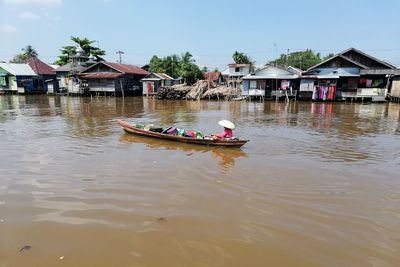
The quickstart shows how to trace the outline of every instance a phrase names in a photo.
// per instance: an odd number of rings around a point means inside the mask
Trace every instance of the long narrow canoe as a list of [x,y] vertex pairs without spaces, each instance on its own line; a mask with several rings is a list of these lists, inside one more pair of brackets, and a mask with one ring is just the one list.
[[135,127],[131,124],[122,120],[118,120],[118,124],[127,132],[133,134],[155,138],[187,143],[202,145],[215,146],[238,147],[240,147],[249,141],[247,140],[241,140],[219,139],[204,139],[185,137],[160,133],[147,130],[141,129]]

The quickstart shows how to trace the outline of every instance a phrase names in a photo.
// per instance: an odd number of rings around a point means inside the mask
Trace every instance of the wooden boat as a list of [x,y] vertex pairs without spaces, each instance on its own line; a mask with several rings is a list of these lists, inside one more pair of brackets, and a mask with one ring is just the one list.
[[240,147],[249,141],[245,140],[217,139],[205,139],[185,137],[175,135],[171,135],[142,129],[136,127],[129,123],[122,120],[118,120],[118,124],[127,132],[133,134],[155,138],[173,141],[202,145],[215,146],[236,147]]

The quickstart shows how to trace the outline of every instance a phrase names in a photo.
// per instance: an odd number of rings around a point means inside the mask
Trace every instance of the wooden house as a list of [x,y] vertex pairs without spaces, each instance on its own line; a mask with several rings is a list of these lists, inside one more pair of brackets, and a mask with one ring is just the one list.
[[350,48],[310,68],[302,74],[302,78],[300,88],[300,94],[305,97],[311,98],[314,100],[361,100],[368,99],[374,101],[385,101],[388,91],[389,79],[390,75],[400,74],[400,70],[393,65],[381,60],[375,58],[361,51],[354,48]]
[[[55,70],[58,82],[59,91],[61,92],[78,93],[79,91],[79,85],[77,86],[73,86],[73,76],[82,71],[86,68],[78,62],[70,62],[62,66],[57,67]],[[73,88],[77,88],[74,92]],[[68,89],[70,88],[71,90]]]
[[36,91],[34,85],[34,81],[38,79],[38,76],[32,69],[28,64],[4,63],[0,63],[0,92],[9,94],[22,93],[35,93]]
[[174,78],[164,73],[151,73],[146,76],[140,80],[142,82],[142,86],[143,90],[142,94],[147,96],[148,95],[152,95],[158,91],[159,87],[166,86],[170,86],[174,84]]
[[34,79],[34,86],[37,92],[41,92],[46,93],[50,88],[50,93],[54,93],[54,90],[58,90],[58,85],[56,72],[55,72],[54,68],[53,68],[36,57],[33,57],[29,59],[24,63],[28,64],[37,75],[37,79]]
[[228,73],[226,82],[228,86],[236,87],[237,88],[241,87],[242,83],[242,78],[250,73],[251,64],[229,64],[228,67],[227,73]]
[[298,72],[291,68],[286,69],[278,66],[268,65],[260,69],[259,69],[253,74],[246,75],[243,79],[242,95],[251,97],[256,96],[267,97],[274,97],[278,98],[283,97],[289,97],[296,96],[298,88],[299,80],[298,82],[299,74]]
[[90,93],[98,95],[100,94],[105,95],[140,95],[142,92],[142,86],[140,80],[149,74],[148,72],[138,66],[101,61],[87,68],[78,74],[79,79],[83,82],[80,84],[85,84]]

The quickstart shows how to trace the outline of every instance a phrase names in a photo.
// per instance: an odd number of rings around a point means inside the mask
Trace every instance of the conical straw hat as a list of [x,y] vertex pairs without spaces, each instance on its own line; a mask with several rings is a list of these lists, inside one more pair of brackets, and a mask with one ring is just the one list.
[[235,125],[230,121],[226,120],[221,120],[220,122],[219,120],[219,125],[220,125],[226,128],[231,129],[233,129],[231,130],[235,129]]

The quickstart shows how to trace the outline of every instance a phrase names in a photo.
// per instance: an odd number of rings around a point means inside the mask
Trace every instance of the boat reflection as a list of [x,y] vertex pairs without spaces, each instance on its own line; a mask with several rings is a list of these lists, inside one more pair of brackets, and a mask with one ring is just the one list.
[[223,171],[227,171],[235,165],[235,160],[240,157],[248,157],[247,153],[239,148],[225,148],[196,145],[178,142],[171,141],[152,138],[134,135],[132,134],[125,133],[121,135],[120,140],[122,142],[136,143],[140,143],[144,144],[149,148],[155,149],[178,150],[185,152],[186,154],[197,153],[211,153],[213,158],[219,160],[219,164]]

